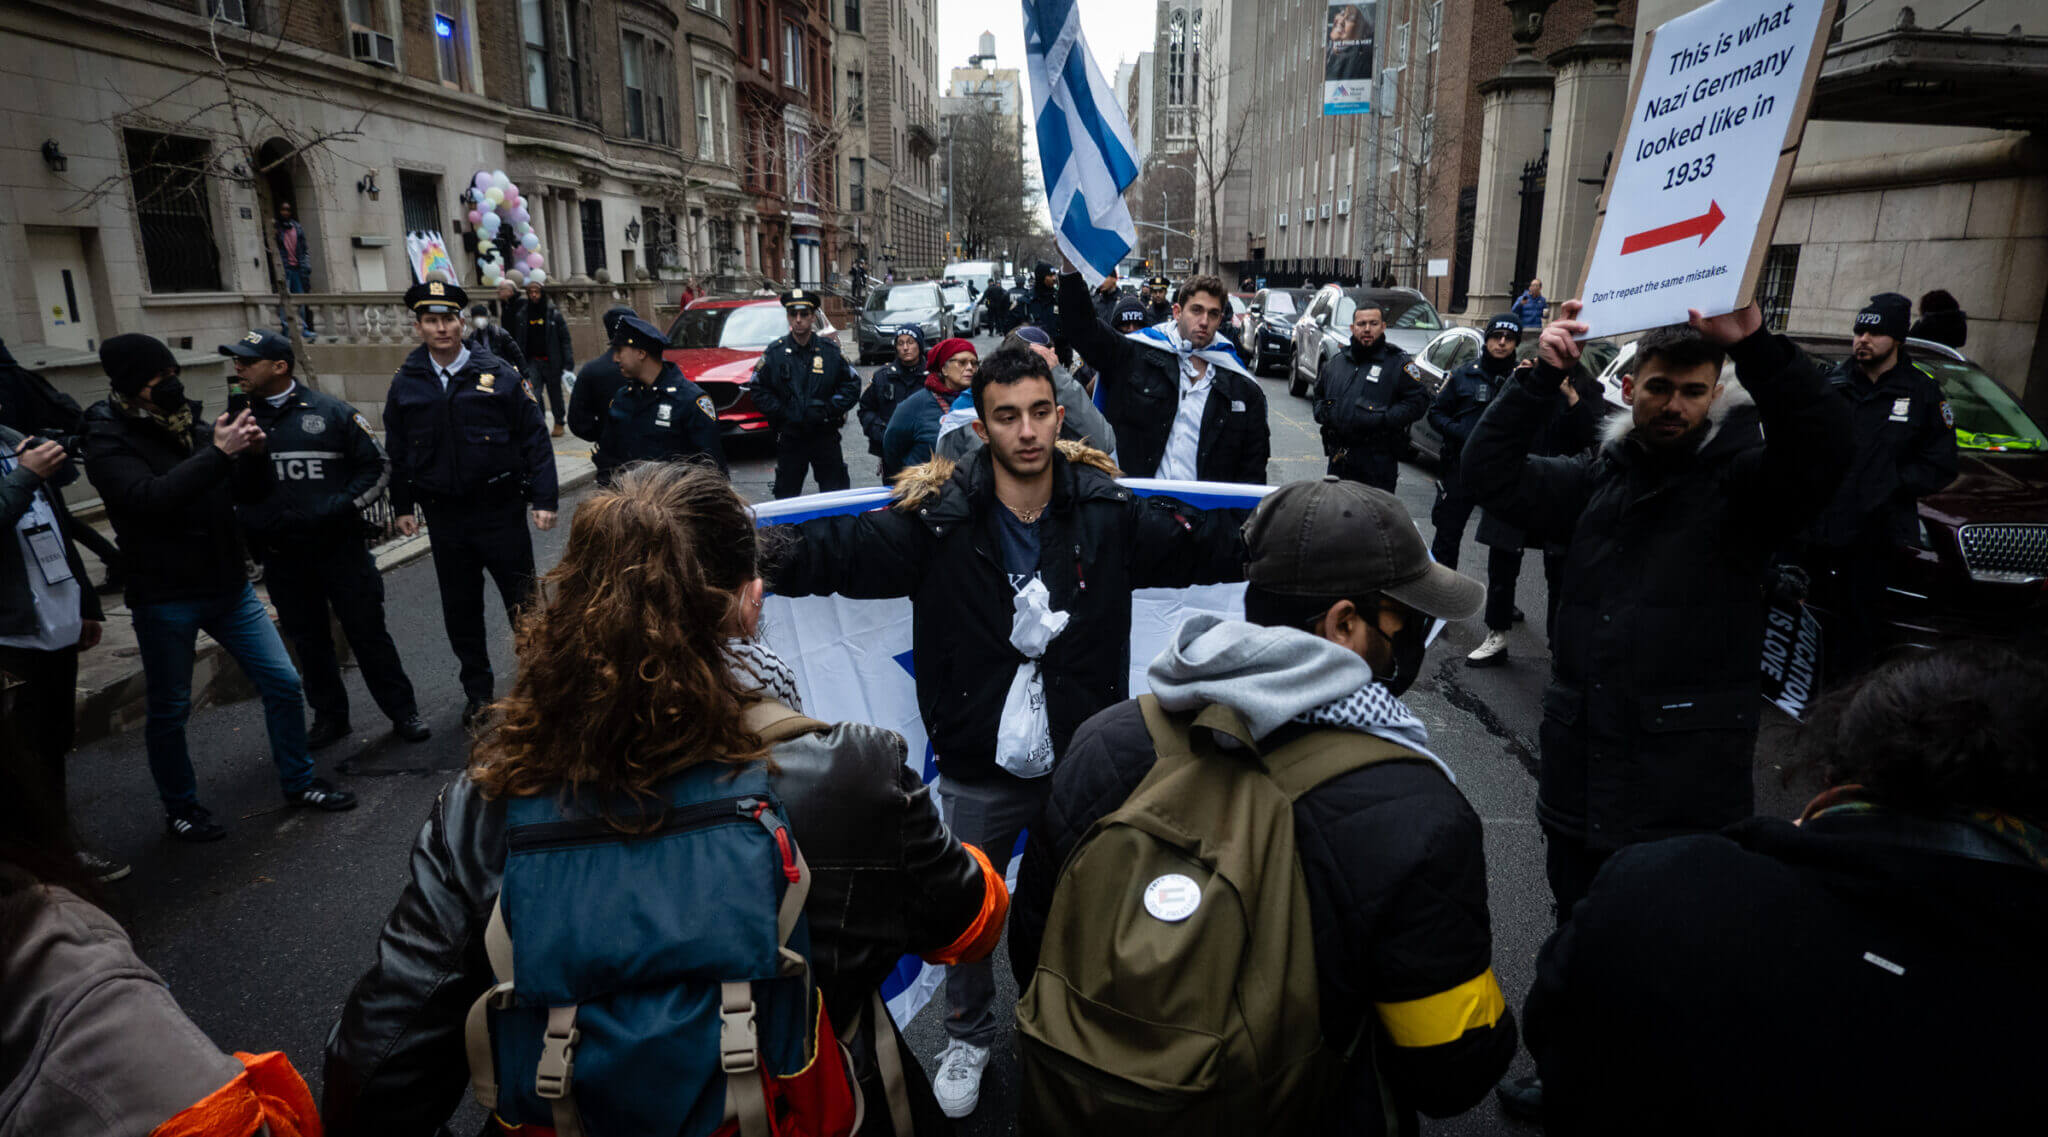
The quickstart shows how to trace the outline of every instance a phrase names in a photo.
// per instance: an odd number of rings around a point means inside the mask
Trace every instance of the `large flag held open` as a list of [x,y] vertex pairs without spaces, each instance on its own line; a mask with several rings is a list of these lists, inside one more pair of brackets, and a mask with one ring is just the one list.
[[[828,722],[859,721],[893,729],[908,742],[906,761],[928,784],[937,778],[932,753],[917,706],[911,639],[911,603],[907,599],[859,600],[836,596],[788,597],[770,595],[763,604],[762,638],[795,672],[806,715]],[[1133,593],[1130,691],[1145,692],[1144,671],[1188,614],[1204,611],[1241,619],[1244,585],[1229,584],[1177,589],[1144,589]],[[888,487],[869,487],[779,500],[755,506],[757,524],[794,523],[824,516],[864,512],[885,506],[891,497]],[[1271,487],[1124,478],[1122,483],[1141,495],[1166,494],[1200,508],[1252,508]],[[945,970],[905,956],[880,990],[898,1025],[907,1025],[940,986]],[[1009,855],[1011,884],[1015,886],[1015,850],[986,850],[994,860]]]
[[1125,115],[1089,53],[1081,27],[1077,0],[1023,0],[1027,59],[1042,177],[1057,243],[1092,287],[1101,281],[1135,245],[1135,229],[1122,193],[1138,176],[1136,149]]

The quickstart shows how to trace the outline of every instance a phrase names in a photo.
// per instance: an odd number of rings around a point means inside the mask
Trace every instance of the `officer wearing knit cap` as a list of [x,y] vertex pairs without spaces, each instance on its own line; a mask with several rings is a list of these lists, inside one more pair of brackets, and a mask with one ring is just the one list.
[[608,406],[597,452],[600,480],[607,485],[616,470],[629,462],[674,460],[706,462],[728,473],[721,440],[721,430],[712,399],[662,356],[669,343],[657,327],[633,315],[620,319],[611,337],[613,359],[628,382],[616,392]]
[[[879,459],[884,453],[884,436],[898,404],[923,387],[927,372],[926,349],[921,333],[915,323],[898,326],[892,341],[894,352],[890,362],[874,370],[858,404],[858,419],[869,442],[869,451]],[[883,462],[880,467],[884,482],[888,481],[896,471]]]
[[833,342],[814,334],[819,300],[817,293],[799,287],[781,296],[790,332],[764,349],[751,389],[754,403],[775,430],[777,454],[774,496],[781,499],[801,492],[807,470],[814,473],[820,493],[849,488],[851,479],[840,446],[840,430],[860,396],[860,379]]
[[446,628],[466,698],[462,725],[472,725],[495,694],[483,617],[484,575],[488,571],[509,614],[515,616],[530,594],[535,564],[525,516],[530,506],[534,527],[547,531],[555,524],[558,495],[557,475],[547,426],[532,392],[516,368],[483,346],[463,343],[464,313],[468,298],[459,285],[435,279],[416,284],[404,294],[422,340],[393,376],[383,417],[388,454],[392,462],[391,500],[399,531],[408,537],[419,531],[418,511],[425,510]]
[[1824,609],[1839,616],[1827,629],[1825,660],[1830,684],[1850,677],[1874,663],[1878,646],[1872,637],[1893,546],[1917,540],[1916,499],[1946,487],[1957,475],[1957,458],[1953,414],[1936,379],[1913,364],[1904,346],[1912,305],[1904,294],[1877,293],[1854,319],[1850,357],[1828,375],[1832,388],[1850,405],[1854,456],[1832,502],[1805,533],[1802,564]]

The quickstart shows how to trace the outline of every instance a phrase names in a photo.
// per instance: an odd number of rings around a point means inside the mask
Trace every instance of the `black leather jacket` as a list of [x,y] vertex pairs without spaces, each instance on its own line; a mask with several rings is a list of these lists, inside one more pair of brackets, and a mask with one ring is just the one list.
[[[469,1006],[493,982],[482,934],[500,887],[506,854],[503,803],[488,801],[465,775],[441,793],[411,852],[412,877],[380,935],[372,968],[357,982],[327,1043],[322,1114],[332,1137],[431,1135],[451,1115],[469,1082],[462,1031]],[[945,830],[930,792],[904,763],[905,742],[892,731],[846,722],[823,734],[797,737],[774,746],[776,785],[813,876],[807,904],[814,970],[834,1024],[851,1023],[904,953],[941,956],[977,923],[988,884],[977,860]],[[852,1046],[871,1119],[862,1132],[889,1132],[888,1114],[873,1078],[874,1016],[869,1014]],[[913,1107],[930,1097],[912,1059],[906,1067]],[[976,939],[982,955],[996,942],[992,930]]]

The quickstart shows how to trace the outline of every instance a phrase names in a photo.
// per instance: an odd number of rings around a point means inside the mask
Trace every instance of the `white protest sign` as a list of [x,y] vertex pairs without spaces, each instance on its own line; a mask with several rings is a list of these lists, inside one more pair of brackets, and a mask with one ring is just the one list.
[[1686,321],[1690,307],[1710,316],[1731,312],[1749,302],[1798,148],[1836,0],[1716,0],[1657,27],[1644,41],[1627,119],[1618,142],[1580,293],[1592,336],[1606,336]]

